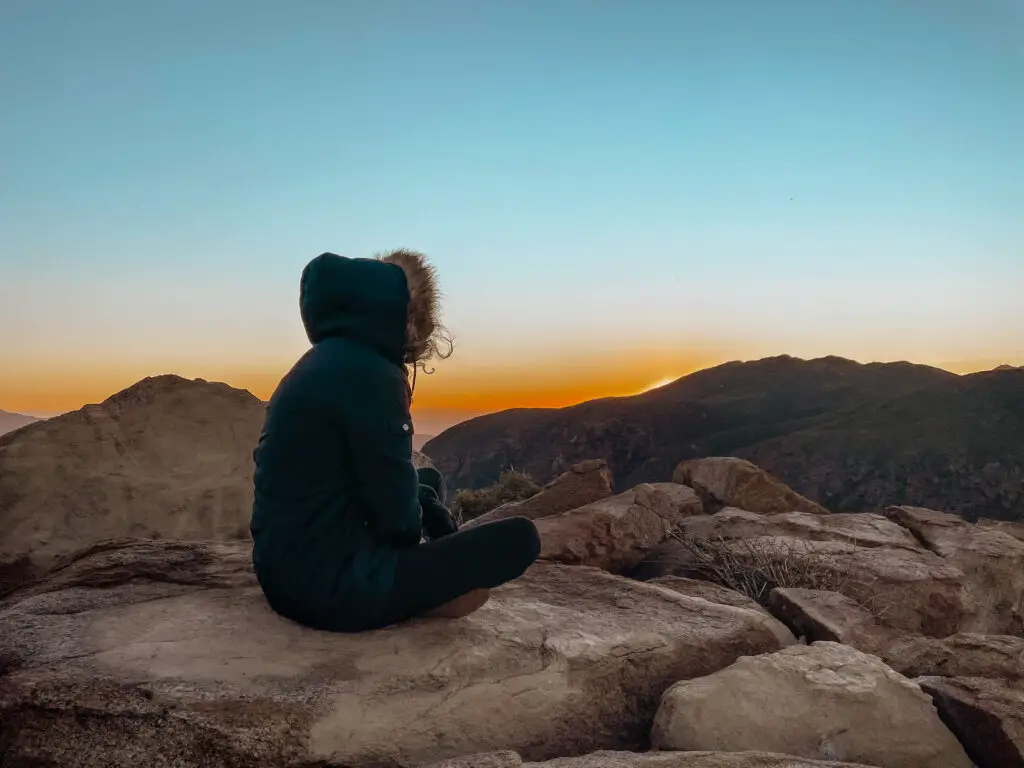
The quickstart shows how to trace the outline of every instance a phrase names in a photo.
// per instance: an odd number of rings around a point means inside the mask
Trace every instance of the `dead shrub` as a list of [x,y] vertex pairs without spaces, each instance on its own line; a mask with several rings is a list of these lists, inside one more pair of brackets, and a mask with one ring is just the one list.
[[805,542],[797,540],[784,541],[768,538],[728,540],[721,537],[701,539],[675,534],[674,536],[683,546],[686,556],[676,563],[695,577],[715,583],[741,593],[767,607],[771,591],[776,588],[797,588],[823,590],[845,593],[851,591],[851,577],[840,570],[830,556],[815,550]]

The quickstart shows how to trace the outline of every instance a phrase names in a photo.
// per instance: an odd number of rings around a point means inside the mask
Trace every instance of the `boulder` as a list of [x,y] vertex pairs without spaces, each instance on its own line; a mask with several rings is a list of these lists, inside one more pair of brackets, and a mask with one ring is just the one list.
[[917,543],[905,529],[875,514],[812,516],[802,512],[766,516],[727,507],[717,514],[686,517],[679,523],[677,535],[653,549],[629,575],[645,580],[660,575],[678,575],[709,580],[739,590],[767,604],[770,591],[776,587],[825,590],[842,593],[864,607],[882,624],[904,631],[941,637],[957,632],[972,609],[963,571]]
[[102,402],[34,424],[0,438],[0,596],[39,575],[62,556],[104,539],[126,537],[232,540],[248,540],[253,494],[253,453],[263,422],[266,405],[250,393],[224,384],[159,375],[141,381]]
[[605,460],[590,460],[576,464],[547,485],[537,494],[530,498],[505,504],[466,523],[467,527],[515,516],[520,516],[532,519],[558,514],[582,507],[613,495],[611,473]]
[[673,481],[694,488],[709,505],[737,507],[761,514],[769,515],[793,511],[801,511],[813,514],[828,514],[828,510],[796,492],[776,478],[749,461],[733,457],[711,457],[684,461],[678,465],[673,474]]
[[772,614],[782,621],[796,636],[806,638],[807,642],[831,641],[849,645],[867,653],[877,655],[898,633],[894,630],[879,623],[873,614],[855,601],[841,593],[825,590],[790,588],[776,588],[770,593],[769,604]]
[[971,763],[958,741],[941,722],[929,697],[916,684],[886,666],[878,658],[837,643],[815,643],[809,646],[795,645],[775,653],[739,659],[733,666],[703,678],[680,682],[666,691],[652,731],[652,744],[659,749],[736,751],[763,750],[808,758],[838,760],[892,768],[971,768]]
[[653,488],[663,491],[669,495],[674,508],[673,515],[679,519],[697,515],[704,515],[703,503],[696,491],[687,486],[672,482],[650,483]]
[[502,752],[473,755],[433,764],[427,768],[865,768],[849,763],[825,762],[762,752],[694,752],[642,753],[605,751],[577,757],[558,758],[540,763],[525,763],[515,752]]
[[1024,680],[1024,639],[1012,636],[962,633],[936,638],[900,632],[880,624],[871,614],[853,600],[835,592],[794,589],[774,589],[770,598],[771,613],[778,618],[797,636],[806,638],[808,642],[833,641],[852,646],[866,653],[878,656],[896,671],[910,678],[925,676],[958,676],[996,678],[1013,681]]
[[928,677],[919,679],[922,689],[931,695],[943,720],[957,736],[978,768],[1024,768],[1024,688],[1009,685],[993,679]]
[[706,675],[731,664],[738,656],[773,651],[794,640],[780,623],[760,613],[692,598],[588,568],[539,563],[519,580],[499,588],[484,608],[461,621],[421,620],[375,632],[346,635],[311,631],[277,616],[267,606],[251,571],[247,544],[141,540],[98,545],[66,562],[44,579],[11,595],[0,607],[0,737],[10,765],[78,764],[161,768],[344,765],[354,768],[416,764],[482,751],[512,748],[531,760],[643,745],[662,692],[675,681]]
[[663,587],[681,594],[706,600],[710,602],[744,608],[760,612],[767,612],[765,608],[751,598],[738,591],[721,586],[712,582],[675,576],[663,576],[651,580],[646,583]]
[[965,583],[971,598],[972,611],[960,627],[963,631],[980,633],[1024,635],[1024,542],[1008,533],[1003,528],[974,525],[955,515],[917,507],[897,506],[886,509],[887,516],[905,527],[929,549],[966,574]]
[[593,566],[615,573],[622,573],[637,565],[650,550],[665,540],[679,524],[678,508],[669,494],[649,484],[642,484],[627,492],[560,514],[541,518],[536,521],[542,544],[541,559],[569,564]]

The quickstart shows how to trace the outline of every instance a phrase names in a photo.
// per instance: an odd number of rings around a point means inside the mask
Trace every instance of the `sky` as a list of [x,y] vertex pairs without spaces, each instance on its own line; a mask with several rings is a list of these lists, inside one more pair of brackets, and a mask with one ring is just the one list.
[[835,354],[863,361],[912,360],[962,372],[1024,362],[1024,7],[1018,0],[401,0],[179,0],[171,4],[130,0],[4,0],[0,16],[0,409],[48,415],[97,401],[147,375],[168,373],[226,381],[265,398],[307,345],[297,310],[298,277],[305,262],[325,250],[358,257],[401,246],[425,251],[438,266],[456,353],[418,381],[414,408],[418,432],[435,432],[469,415],[516,406],[557,406],[605,395],[628,394],[725,360]]

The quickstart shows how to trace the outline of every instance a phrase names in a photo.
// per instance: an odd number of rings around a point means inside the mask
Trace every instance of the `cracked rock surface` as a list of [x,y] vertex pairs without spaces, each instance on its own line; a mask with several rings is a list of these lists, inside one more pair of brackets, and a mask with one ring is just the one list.
[[0,751],[10,765],[87,765],[137,768],[142,755],[147,766],[353,766],[414,765],[498,749],[514,749],[527,761],[642,746],[663,691],[677,681],[709,675],[745,655],[772,652],[794,641],[781,623],[761,612],[710,602],[588,568],[541,563],[521,579],[494,592],[491,602],[476,614],[459,621],[422,621],[371,633],[343,635],[309,631],[279,617],[267,608],[250,569],[248,544],[133,540],[96,545],[71,558],[41,581],[10,595],[0,606]]

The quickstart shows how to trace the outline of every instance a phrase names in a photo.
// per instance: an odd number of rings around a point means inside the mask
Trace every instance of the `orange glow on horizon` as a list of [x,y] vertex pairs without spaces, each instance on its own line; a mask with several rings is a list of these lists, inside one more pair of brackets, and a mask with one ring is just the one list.
[[[554,362],[539,360],[488,367],[457,365],[455,360],[439,362],[435,375],[419,374],[414,399],[414,413],[426,416],[434,412],[447,414],[453,421],[465,416],[516,408],[559,408],[598,398],[635,395],[663,386],[694,371],[724,362],[726,358],[701,355],[673,359],[636,352],[632,354]],[[0,410],[41,415],[52,415],[99,402],[147,376],[174,373],[185,377],[221,381],[249,391],[261,399],[268,399],[288,367],[222,368],[168,366],[168,370],[152,370],[131,366],[69,371],[23,371],[0,379]],[[1021,365],[1024,360],[984,360],[929,364],[962,374],[991,369],[1002,363]]]

